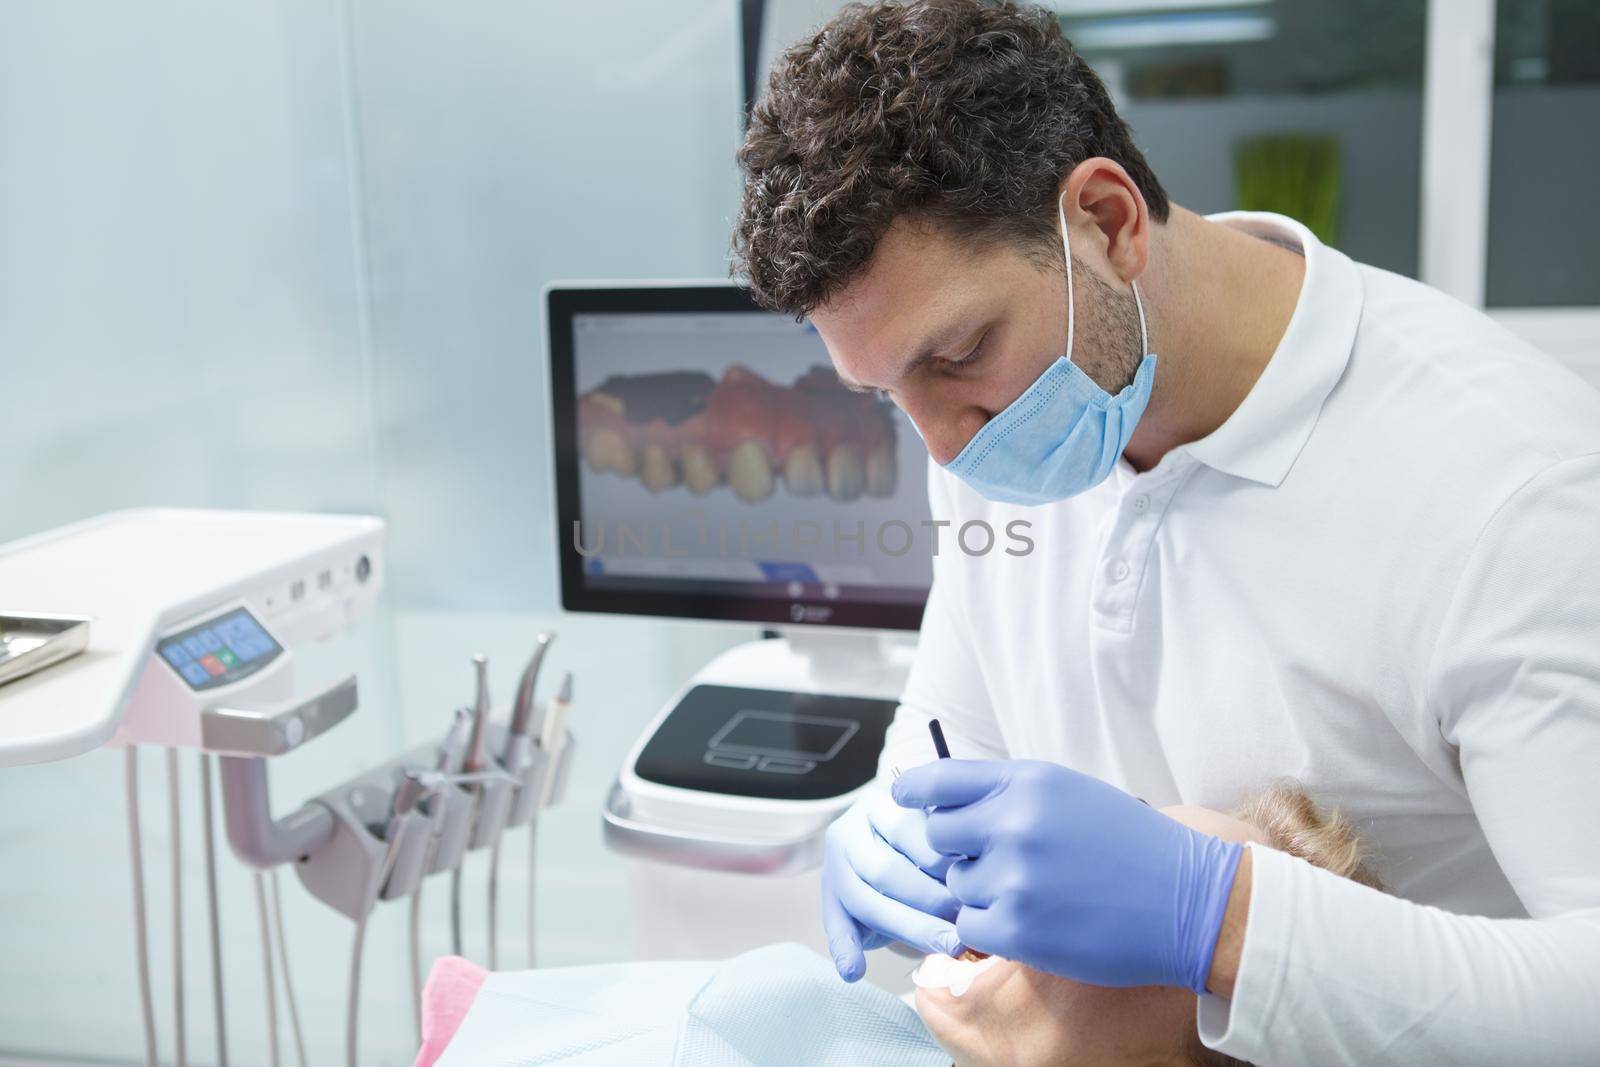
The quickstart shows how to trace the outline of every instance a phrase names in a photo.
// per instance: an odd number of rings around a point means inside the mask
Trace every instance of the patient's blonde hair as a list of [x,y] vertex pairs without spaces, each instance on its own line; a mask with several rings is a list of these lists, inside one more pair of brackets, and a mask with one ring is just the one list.
[[[1236,807],[1230,814],[1258,829],[1270,848],[1295,856],[1334,874],[1386,893],[1387,889],[1368,864],[1373,855],[1352,824],[1336,809],[1321,809],[1297,780],[1285,778]],[[1185,1054],[1198,1067],[1252,1067],[1249,1063],[1208,1048],[1199,1039],[1198,1033],[1191,1030],[1187,1036]]]
[[1260,830],[1270,847],[1297,857],[1337,875],[1381,891],[1387,890],[1370,867],[1371,852],[1350,822],[1336,809],[1322,810],[1298,782],[1292,779],[1281,779],[1266,790],[1248,799],[1230,814]]

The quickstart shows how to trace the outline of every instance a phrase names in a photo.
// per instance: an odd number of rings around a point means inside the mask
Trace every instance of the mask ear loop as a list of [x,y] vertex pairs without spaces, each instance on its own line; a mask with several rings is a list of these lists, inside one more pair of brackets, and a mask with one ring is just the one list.
[[1073,273],[1067,225],[1064,214],[1064,205],[1065,191],[1058,199],[1058,217],[1062,238],[1065,262],[1068,314],[1068,334],[1066,346],[1066,360],[1073,363],[1074,342],[1075,312],[1073,288]]
[[[1058,219],[1061,232],[1065,260],[1068,312],[1068,334],[1066,350],[1066,357],[1071,363],[1074,349],[1075,306],[1073,293],[1072,266],[1068,230],[1064,214],[1064,204],[1065,192],[1058,199]],[[1141,333],[1141,361],[1149,352],[1149,344],[1145,313],[1137,281],[1130,282],[1136,305]]]
[[1141,335],[1141,347],[1140,356],[1142,360],[1150,351],[1144,310],[1137,281],[1133,279],[1130,283],[1138,312]]

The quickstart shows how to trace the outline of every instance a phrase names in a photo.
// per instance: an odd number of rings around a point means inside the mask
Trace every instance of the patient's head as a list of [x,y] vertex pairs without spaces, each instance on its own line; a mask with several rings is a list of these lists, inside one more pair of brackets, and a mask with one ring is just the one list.
[[[1195,1028],[1196,995],[1179,987],[1105,988],[1074,982],[1006,960],[975,976],[967,993],[959,998],[942,989],[917,989],[917,1009],[932,1034],[952,1056],[956,1067],[1003,1064],[1024,1067],[1066,1067],[1070,1065],[1161,1064],[1221,1067],[1239,1062],[1202,1046]],[[1383,888],[1365,862],[1364,848],[1353,828],[1338,813],[1323,813],[1296,783],[1284,782],[1251,799],[1230,814],[1189,806],[1163,808],[1164,813],[1198,831],[1233,841],[1252,842],[1292,854],[1339,875],[1379,889]]]

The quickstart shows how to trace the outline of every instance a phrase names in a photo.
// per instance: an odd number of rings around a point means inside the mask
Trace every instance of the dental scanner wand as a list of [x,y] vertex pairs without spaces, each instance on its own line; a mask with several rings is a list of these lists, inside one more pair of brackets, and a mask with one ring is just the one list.
[[[941,759],[948,759],[952,757],[939,720],[935,718],[930,718],[928,725],[935,749],[937,757]],[[976,962],[988,958],[988,954],[965,947],[962,954],[955,958],[969,962]]]

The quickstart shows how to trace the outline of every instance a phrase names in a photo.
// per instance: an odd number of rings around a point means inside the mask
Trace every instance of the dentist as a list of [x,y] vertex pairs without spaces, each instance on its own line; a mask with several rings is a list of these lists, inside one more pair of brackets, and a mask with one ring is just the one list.
[[[1600,394],[1480,314],[1411,280],[1353,262],[1287,217],[1242,212],[1202,218],[1170,202],[1097,79],[1043,10],[969,0],[922,0],[850,7],[779,61],[738,155],[746,180],[733,242],[740,269],[760,302],[814,322],[847,386],[884,392],[912,420],[934,460],[928,488],[935,523],[1029,521],[1032,552],[967,555],[952,536],[939,546],[916,661],[879,767],[912,768],[873,791],[830,829],[822,886],[824,920],[840,975],[859,978],[865,951],[897,939],[928,951],[982,950],[1090,984],[1183,986],[1199,994],[1199,1033],[1208,1047],[1255,1063],[1575,1063],[1600,1056]],[[1226,843],[1176,824],[1149,805],[1227,806],[1285,773],[1338,804],[1374,846],[1390,897],[1272,850]],[[932,763],[925,722],[937,716],[957,758]]]

